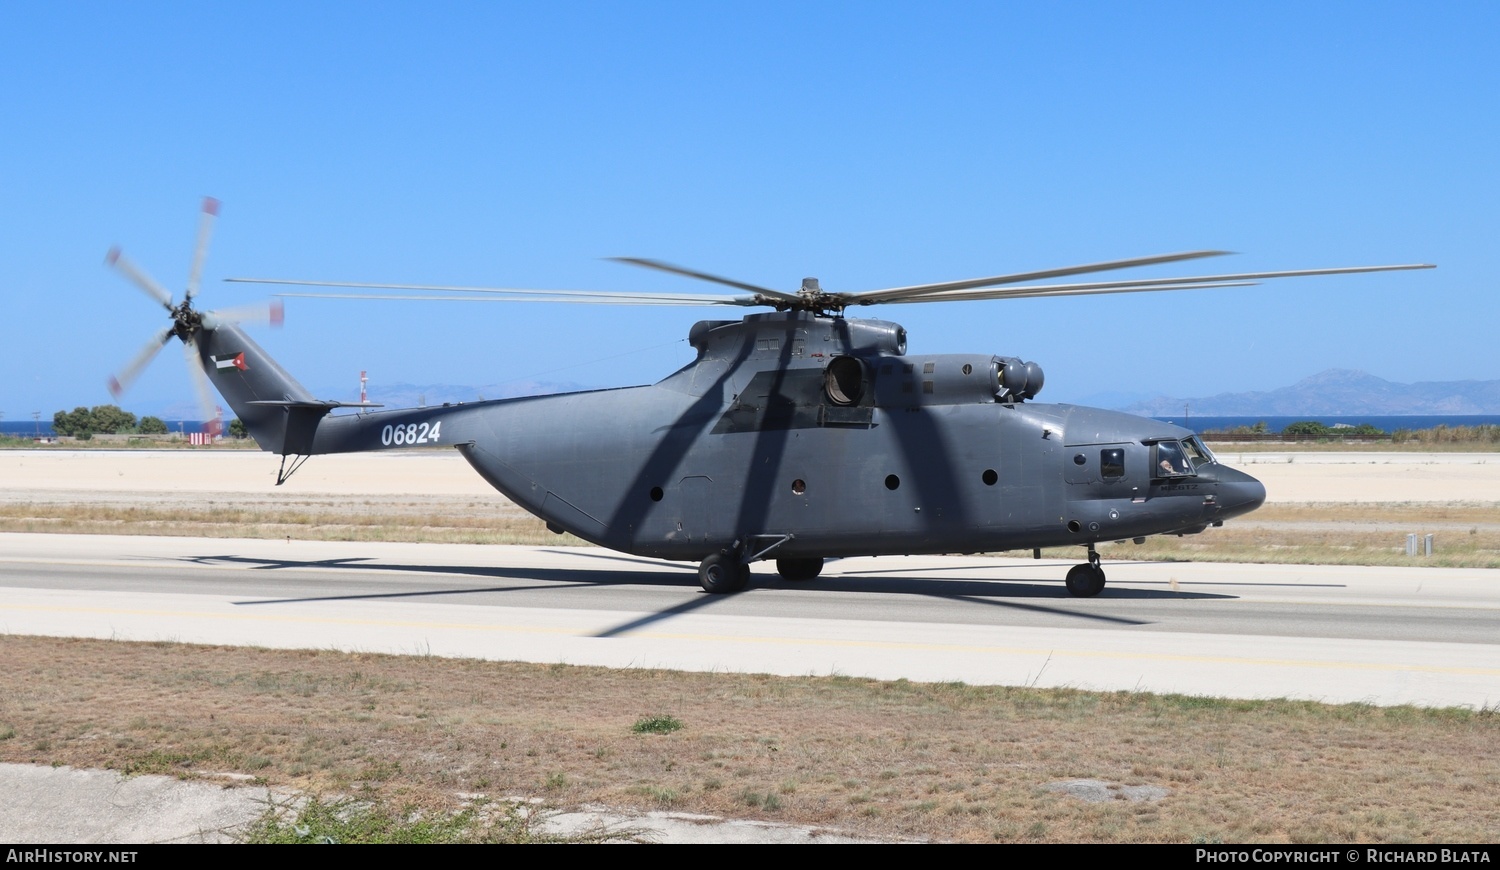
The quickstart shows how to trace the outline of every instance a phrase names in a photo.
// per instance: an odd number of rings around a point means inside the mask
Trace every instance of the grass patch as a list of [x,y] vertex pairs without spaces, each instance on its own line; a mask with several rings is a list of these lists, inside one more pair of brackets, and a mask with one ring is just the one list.
[[747,807],[768,812],[774,812],[782,808],[782,799],[775,791],[764,791],[752,789],[745,789],[740,794],[741,801]]
[[670,715],[658,715],[639,719],[631,726],[631,732],[639,734],[668,734],[682,729],[684,725],[680,720]]
[[385,803],[350,799],[325,800],[314,796],[295,808],[274,804],[240,836],[242,842],[256,844],[511,844],[600,842],[636,840],[639,831],[599,829],[570,837],[543,833],[535,823],[546,815],[514,802],[492,804],[484,802],[448,813],[431,813],[410,805],[397,808]]

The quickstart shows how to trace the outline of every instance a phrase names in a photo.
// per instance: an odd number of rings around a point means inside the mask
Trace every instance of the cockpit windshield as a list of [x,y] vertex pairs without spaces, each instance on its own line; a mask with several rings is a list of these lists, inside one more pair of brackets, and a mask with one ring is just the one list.
[[1156,444],[1156,457],[1155,476],[1162,477],[1191,475],[1195,474],[1195,469],[1216,461],[1212,454],[1199,438],[1195,436],[1183,441],[1161,441]]
[[1194,467],[1210,463],[1216,462],[1216,458],[1199,437],[1195,436],[1182,442],[1185,452]]

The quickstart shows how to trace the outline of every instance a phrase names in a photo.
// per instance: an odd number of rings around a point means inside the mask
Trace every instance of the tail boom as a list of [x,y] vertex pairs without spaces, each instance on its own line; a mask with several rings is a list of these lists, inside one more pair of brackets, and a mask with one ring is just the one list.
[[298,456],[418,447],[451,446],[471,442],[481,433],[474,431],[479,424],[472,412],[487,403],[433,407],[344,416],[328,416],[338,408],[376,408],[380,405],[318,400],[245,333],[230,323],[196,332],[194,341],[202,369],[263,451]]

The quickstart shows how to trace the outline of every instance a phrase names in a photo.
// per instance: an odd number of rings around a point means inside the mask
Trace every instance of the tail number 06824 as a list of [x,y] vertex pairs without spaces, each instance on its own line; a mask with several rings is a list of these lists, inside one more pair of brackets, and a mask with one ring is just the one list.
[[398,446],[433,443],[439,443],[441,421],[429,424],[429,422],[387,425],[383,428],[381,434],[381,446]]

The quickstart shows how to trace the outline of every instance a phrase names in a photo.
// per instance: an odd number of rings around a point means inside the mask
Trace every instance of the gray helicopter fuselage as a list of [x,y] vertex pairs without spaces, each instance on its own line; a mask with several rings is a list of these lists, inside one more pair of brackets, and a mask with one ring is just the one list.
[[[613,550],[693,562],[730,548],[752,557],[764,547],[777,558],[998,551],[1192,533],[1257,508],[1266,495],[1259,481],[1215,461],[1189,431],[1167,423],[1099,409],[1023,401],[1039,387],[1040,371],[1031,366],[1032,387],[1016,388],[1012,376],[1027,377],[1019,361],[987,355],[906,355],[904,332],[897,324],[792,311],[699,323],[689,336],[698,358],[655,385],[404,410],[325,416],[332,405],[314,400],[236,327],[220,326],[199,343],[205,369],[264,449],[289,455],[453,446],[498,490],[549,525]],[[221,363],[245,353],[237,366]]]

